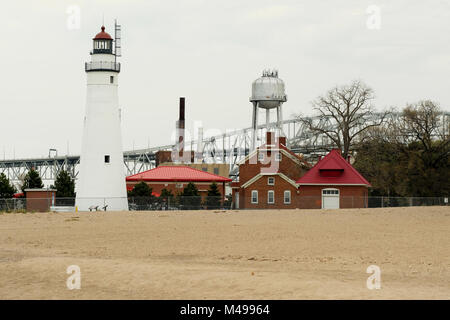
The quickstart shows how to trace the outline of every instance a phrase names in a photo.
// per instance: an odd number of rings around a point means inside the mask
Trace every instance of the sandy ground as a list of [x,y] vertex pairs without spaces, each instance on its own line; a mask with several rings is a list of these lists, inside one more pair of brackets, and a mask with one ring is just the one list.
[[[334,210],[308,210],[205,212],[141,212],[0,214],[0,299],[338,299],[450,299],[450,207],[401,208]],[[69,265],[78,265],[81,270],[81,290],[68,290],[66,286],[67,275],[66,270]],[[367,290],[367,267],[374,264],[381,268],[381,290]]]

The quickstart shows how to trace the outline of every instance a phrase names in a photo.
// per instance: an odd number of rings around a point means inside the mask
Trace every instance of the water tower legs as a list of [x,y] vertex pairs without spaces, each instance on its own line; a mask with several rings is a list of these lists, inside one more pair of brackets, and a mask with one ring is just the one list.
[[258,102],[253,102],[253,107],[252,126],[252,143],[250,152],[251,151],[253,151],[255,149],[256,145],[257,127],[258,119]]

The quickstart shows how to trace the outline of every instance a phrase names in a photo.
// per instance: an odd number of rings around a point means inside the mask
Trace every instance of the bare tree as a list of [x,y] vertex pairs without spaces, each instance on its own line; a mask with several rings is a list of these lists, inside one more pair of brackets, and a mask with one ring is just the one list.
[[450,146],[449,127],[444,121],[444,117],[442,111],[437,103],[429,100],[423,100],[414,104],[410,104],[403,110],[401,120],[399,124],[399,130],[408,143],[415,142],[419,142],[423,149],[422,157],[426,161],[427,165],[434,166],[441,161],[446,161],[450,155]]
[[374,94],[372,89],[360,81],[353,81],[350,85],[338,86],[330,90],[323,96],[318,97],[315,101],[312,102],[313,110],[322,118],[331,120],[331,126],[324,121],[314,122],[312,118],[307,118],[299,117],[299,120],[303,123],[313,132],[317,134],[325,134],[341,151],[343,156],[346,157],[354,146],[356,142],[360,142],[364,139],[363,132],[370,128],[380,126],[384,121],[388,112],[383,112],[380,117],[374,117],[376,112],[372,104],[374,98]]

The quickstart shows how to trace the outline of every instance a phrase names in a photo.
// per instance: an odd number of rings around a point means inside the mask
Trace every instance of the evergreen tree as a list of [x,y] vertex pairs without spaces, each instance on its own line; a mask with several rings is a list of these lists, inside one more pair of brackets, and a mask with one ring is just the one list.
[[173,206],[174,202],[174,194],[169,190],[165,188],[161,190],[161,194],[159,198],[160,204],[160,205],[165,207],[165,209],[169,209],[168,208],[171,203]]
[[187,186],[183,189],[183,191],[179,196],[179,202],[183,209],[200,209],[201,203],[201,197],[195,184],[191,182],[189,182]]
[[0,176],[0,199],[7,198],[12,198],[14,195],[16,191],[16,188],[11,184],[9,180],[6,176],[5,174],[1,173]]
[[214,181],[210,186],[210,187],[207,194],[206,203],[207,209],[216,209],[220,208],[221,202],[221,194],[216,183]]
[[132,197],[150,197],[152,194],[152,188],[149,187],[147,183],[143,182],[139,182],[141,183],[136,184],[133,189],[129,192],[129,196]]
[[56,178],[54,187],[55,187],[57,191],[56,193],[56,197],[61,198],[71,198],[75,197],[75,183],[74,179],[72,179],[68,172],[64,170],[61,170]]
[[147,183],[143,182],[139,182],[141,183],[136,184],[132,190],[128,193],[128,196],[134,198],[132,199],[134,204],[135,205],[136,205],[138,210],[150,210],[155,209],[154,206],[155,202],[155,198],[152,194],[152,188],[149,187]]
[[172,191],[169,190],[165,188],[161,190],[161,195],[159,196],[163,199],[167,199],[165,200],[173,198],[174,196],[172,192]]
[[26,175],[23,182],[21,189],[24,192],[25,189],[39,189],[44,187],[41,177],[40,177],[38,172],[33,168],[31,168],[29,172]]

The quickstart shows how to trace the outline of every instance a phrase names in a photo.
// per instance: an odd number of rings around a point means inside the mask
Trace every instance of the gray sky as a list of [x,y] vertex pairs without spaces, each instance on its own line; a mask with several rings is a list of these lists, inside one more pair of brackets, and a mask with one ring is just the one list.
[[[71,154],[79,154],[81,145],[82,120],[84,115],[86,84],[84,62],[89,60],[93,36],[101,29],[103,13],[107,32],[113,33],[114,17],[122,24],[122,50],[119,98],[123,113],[122,129],[124,149],[141,148],[170,143],[177,116],[179,96],[186,96],[187,128],[191,129],[194,121],[201,120],[206,131],[212,128],[220,130],[248,127],[251,121],[251,105],[248,100],[252,83],[265,67],[278,68],[280,77],[286,82],[288,101],[283,107],[285,120],[295,113],[311,114],[309,102],[335,85],[348,83],[354,79],[361,79],[376,90],[376,107],[381,109],[423,99],[431,99],[439,102],[444,110],[450,110],[449,76],[450,72],[450,0],[421,1],[417,0],[366,1],[356,0],[304,1],[230,0],[226,1],[206,0],[163,1],[135,0],[70,0],[28,0],[3,2],[0,11],[0,38],[2,42],[0,57],[0,148],[1,156],[21,158],[47,156],[49,148],[57,148],[60,155],[66,154],[68,141]],[[380,29],[369,29],[366,24],[370,15],[366,11],[371,4],[382,8]],[[69,30],[67,8],[72,5],[80,6],[80,29]]]

